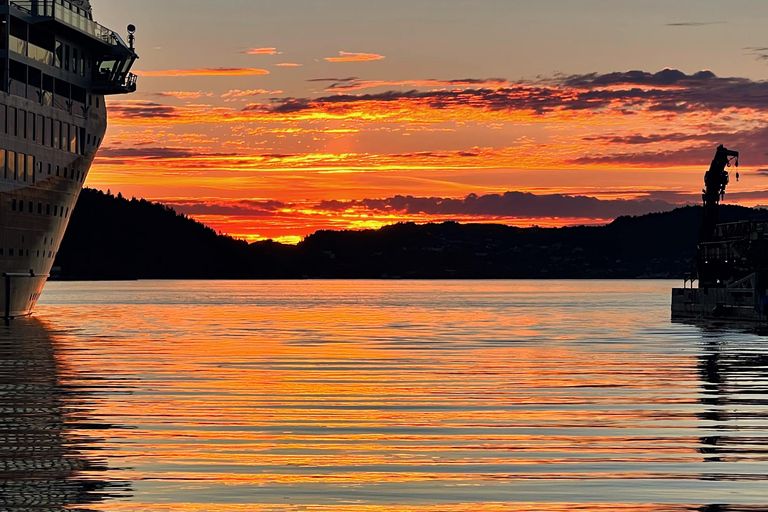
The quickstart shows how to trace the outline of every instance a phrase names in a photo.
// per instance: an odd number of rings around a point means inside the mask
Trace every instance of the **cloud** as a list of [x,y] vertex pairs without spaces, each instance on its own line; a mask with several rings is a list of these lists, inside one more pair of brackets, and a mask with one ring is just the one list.
[[676,27],[697,27],[722,24],[727,24],[727,21],[714,21],[708,22],[686,21],[688,22],[683,22],[669,23],[665,26]]
[[185,158],[199,156],[199,152],[191,149],[185,148],[155,147],[104,147],[99,150],[98,157],[103,158],[130,159],[144,159],[157,160],[162,159]]
[[176,107],[161,104],[147,101],[127,101],[110,105],[110,115],[118,118],[133,119],[167,119],[179,117],[180,110]]
[[161,97],[174,97],[180,99],[198,99],[204,97],[213,97],[213,93],[209,92],[197,91],[166,91],[157,93],[154,95]]
[[502,194],[470,195],[463,198],[437,197],[421,197],[398,195],[382,199],[304,201],[292,202],[261,200],[230,200],[222,198],[199,199],[164,199],[163,202],[186,214],[193,215],[220,215],[244,217],[282,216],[295,219],[322,216],[339,217],[343,215],[381,217],[394,216],[399,219],[439,220],[460,217],[467,220],[490,221],[543,218],[553,218],[608,221],[623,215],[638,215],[671,210],[681,205],[658,199],[620,199],[602,200],[594,197],[553,194],[547,195],[537,195],[525,192],[511,191]]
[[285,202],[270,200],[240,200],[230,201],[221,199],[197,200],[188,200],[163,200],[163,203],[174,208],[177,211],[189,215],[213,215],[247,217],[268,217],[273,216],[282,209],[288,206]]
[[278,51],[275,47],[263,47],[261,48],[251,48],[243,52],[249,55],[278,55],[283,53]]
[[[410,87],[425,88],[446,87],[457,88],[482,86],[493,88],[499,88],[505,86],[509,86],[510,82],[504,79],[495,78],[487,79],[472,79],[438,80],[431,79],[423,80],[409,80],[397,81],[375,80],[360,80],[353,78],[336,81],[326,88],[326,92],[345,92],[382,87]],[[312,81],[330,81],[316,79]]]
[[249,76],[257,76],[270,74],[268,70],[249,68],[207,68],[191,69],[171,70],[137,71],[136,74],[140,76],[151,77],[198,77],[205,76],[216,77]]
[[365,62],[378,61],[387,58],[379,54],[348,52],[340,51],[338,57],[328,57],[324,59],[327,61],[333,63]]
[[242,90],[235,89],[221,95],[221,98],[243,98],[256,96],[263,95],[278,95],[284,92],[280,90],[269,91],[264,89]]
[[299,67],[303,66],[303,64],[287,62],[282,62],[284,63],[279,63],[275,64],[275,66],[282,67]]
[[416,197],[399,195],[384,199],[370,199],[347,201],[323,201],[316,206],[321,210],[332,211],[345,211],[351,209],[361,209],[381,213],[396,211],[410,215],[451,216],[457,215],[499,219],[508,218],[543,218],[612,219],[622,215],[640,215],[653,212],[669,211],[679,206],[665,201],[644,199],[638,200],[601,200],[593,197],[558,195],[536,195],[529,193],[511,191],[503,194],[476,195],[471,194],[462,199],[434,197]]

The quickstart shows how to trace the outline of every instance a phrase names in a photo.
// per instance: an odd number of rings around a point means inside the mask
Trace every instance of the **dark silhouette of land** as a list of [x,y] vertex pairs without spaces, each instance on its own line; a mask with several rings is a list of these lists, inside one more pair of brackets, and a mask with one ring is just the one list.
[[[683,207],[670,212],[619,218],[605,227],[519,228],[495,224],[460,224],[452,222],[423,225],[409,223],[393,225],[377,230],[355,231],[318,231],[296,246],[284,245],[269,241],[250,244],[223,235],[165,206],[143,200],[129,200],[86,188],[82,193],[56,261],[63,279],[254,279],[333,278],[471,279],[490,278],[677,278],[693,266],[702,207]],[[721,222],[768,217],[768,211],[734,206],[722,206]]]

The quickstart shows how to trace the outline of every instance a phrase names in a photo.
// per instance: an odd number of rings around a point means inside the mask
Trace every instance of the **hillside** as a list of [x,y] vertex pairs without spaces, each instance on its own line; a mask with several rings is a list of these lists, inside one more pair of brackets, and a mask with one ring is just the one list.
[[[701,212],[701,207],[685,207],[669,212],[633,217],[622,217],[603,227],[517,228],[503,225],[442,223],[425,225],[401,224],[365,231],[318,231],[296,246],[287,246],[271,242],[249,244],[222,235],[162,205],[142,200],[129,200],[86,188],[82,194],[56,262],[65,279],[210,279],[267,278],[599,278],[678,277],[692,264]],[[768,218],[768,211],[726,205],[722,211],[722,221],[731,221],[748,218]]]

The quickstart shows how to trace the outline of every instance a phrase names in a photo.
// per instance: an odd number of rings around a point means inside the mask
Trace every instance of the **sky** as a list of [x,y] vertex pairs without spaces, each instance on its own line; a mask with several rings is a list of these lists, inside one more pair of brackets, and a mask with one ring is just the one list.
[[741,152],[740,182],[730,184],[727,201],[747,205],[768,204],[768,41],[765,31],[768,3],[761,0],[535,0],[373,0],[179,0],[116,2],[92,0],[95,20],[121,33],[129,22],[137,26],[139,89],[133,95],[109,97],[110,128],[86,185],[115,193],[161,201],[223,233],[251,241],[271,239],[294,244],[317,230],[374,228],[395,222],[461,221],[550,226],[605,223],[620,215],[660,211],[699,202],[704,174],[719,143]]

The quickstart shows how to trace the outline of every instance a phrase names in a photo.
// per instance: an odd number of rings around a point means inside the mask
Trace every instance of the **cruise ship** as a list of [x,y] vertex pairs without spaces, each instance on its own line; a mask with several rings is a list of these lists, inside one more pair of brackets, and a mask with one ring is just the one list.
[[134,26],[128,25],[128,43],[117,33],[95,22],[89,0],[42,0],[20,1],[0,0],[0,68],[3,74],[0,108],[0,272],[4,281],[0,295],[0,313],[6,319],[29,315],[35,306],[50,272],[69,220],[90,167],[103,140],[107,126],[105,96],[131,93],[136,90],[136,76],[129,72],[138,57],[134,48]]

